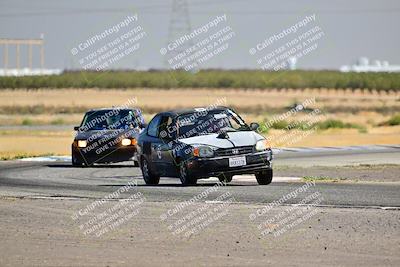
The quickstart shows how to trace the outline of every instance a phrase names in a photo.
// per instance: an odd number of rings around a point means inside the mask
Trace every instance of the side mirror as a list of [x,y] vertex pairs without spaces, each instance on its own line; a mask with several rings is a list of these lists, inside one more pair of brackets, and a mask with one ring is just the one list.
[[251,122],[249,126],[252,131],[255,131],[259,128],[259,124],[254,122],[252,124]]
[[77,131],[78,131],[80,127],[78,126],[74,126],[74,130]]

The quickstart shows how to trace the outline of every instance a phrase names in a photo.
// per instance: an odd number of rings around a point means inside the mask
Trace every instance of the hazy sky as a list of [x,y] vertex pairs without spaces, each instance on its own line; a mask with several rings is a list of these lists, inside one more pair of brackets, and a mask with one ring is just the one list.
[[[400,0],[331,0],[327,1],[285,0],[276,1],[256,0],[244,0],[240,1],[230,0],[188,0],[191,29],[205,24],[218,15],[227,14],[227,23],[236,35],[230,42],[227,50],[206,62],[202,67],[213,68],[258,68],[256,58],[249,54],[249,49],[272,35],[280,32],[301,20],[307,15],[317,14],[314,25],[320,26],[325,35],[318,42],[318,49],[298,60],[298,68],[335,69],[344,64],[352,63],[361,56],[366,56],[372,59],[387,60],[393,64],[400,64]],[[66,1],[54,0],[0,0],[0,38],[38,38],[42,32],[45,37],[45,64],[47,68],[76,68],[80,66],[78,57],[71,54],[71,49],[95,34],[100,33],[124,19],[129,14],[138,14],[137,25],[142,26],[147,36],[140,42],[140,49],[115,63],[112,68],[159,68],[163,66],[163,57],[159,51],[167,43],[171,14],[172,0],[116,0],[110,1],[88,0],[70,0]],[[3,48],[0,47],[0,66],[3,67]],[[10,57],[15,56],[10,48]],[[10,59],[10,64],[15,64],[15,60]],[[22,49],[26,59],[26,49]],[[35,65],[39,61],[36,56]],[[27,66],[26,60],[22,63]]]

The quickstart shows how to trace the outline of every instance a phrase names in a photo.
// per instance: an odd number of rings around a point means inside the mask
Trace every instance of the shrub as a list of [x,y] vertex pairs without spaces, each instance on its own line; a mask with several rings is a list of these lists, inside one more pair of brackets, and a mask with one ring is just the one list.
[[287,129],[287,128],[289,125],[290,124],[286,121],[284,120],[281,120],[274,122],[271,126],[272,129]]
[[22,125],[33,125],[34,124],[32,120],[28,118],[25,118],[24,120],[23,118]]
[[362,133],[368,132],[367,131],[367,129],[362,125],[354,123],[345,123],[339,120],[331,119],[330,119],[314,124],[314,126],[321,130],[324,130],[334,128],[344,129],[345,128],[352,128],[360,130],[358,131]]
[[388,125],[393,126],[400,125],[400,114],[397,114],[393,116],[385,123]]
[[65,123],[63,119],[62,118],[58,118],[56,119],[51,121],[51,124],[54,125],[63,125]]
[[341,121],[339,120],[330,119],[323,121],[316,124],[317,127],[322,130],[333,128],[345,128],[345,124]]

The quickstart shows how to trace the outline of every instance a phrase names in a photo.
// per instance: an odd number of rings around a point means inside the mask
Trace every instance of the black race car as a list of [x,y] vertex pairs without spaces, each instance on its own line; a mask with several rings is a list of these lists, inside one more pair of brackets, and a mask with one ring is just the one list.
[[224,107],[216,107],[214,108],[198,108],[186,110],[178,110],[160,113],[155,116],[140,135],[138,141],[138,153],[140,165],[146,184],[158,184],[160,176],[179,177],[183,185],[196,184],[197,180],[202,178],[217,177],[224,182],[230,182],[235,174],[255,174],[257,182],[261,185],[265,185],[271,183],[273,175],[272,166],[272,152],[265,138],[261,135],[255,132],[259,125],[255,123],[247,125],[241,117],[231,109]]
[[94,109],[87,112],[84,117],[80,125],[73,128],[77,131],[72,146],[72,165],[77,166],[89,166],[95,163],[105,163],[118,162],[130,160],[134,160],[135,166],[138,166],[137,155],[137,142],[138,136],[145,126],[143,117],[140,109],[114,108],[109,109]]

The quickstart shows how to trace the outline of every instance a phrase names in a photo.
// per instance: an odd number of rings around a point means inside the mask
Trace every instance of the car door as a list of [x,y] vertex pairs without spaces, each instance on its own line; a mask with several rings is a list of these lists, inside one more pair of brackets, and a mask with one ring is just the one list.
[[162,116],[158,115],[152,119],[149,124],[147,128],[146,137],[143,143],[143,153],[149,161],[150,164],[153,169],[153,170],[157,172],[157,174],[161,175],[163,174],[163,170],[159,168],[159,164],[160,158],[159,153],[159,149],[162,142],[161,141],[158,137],[160,123]]
[[174,141],[174,136],[176,136],[175,132],[175,128],[173,126],[174,122],[172,117],[170,115],[166,115],[161,117],[158,135],[161,142],[157,148],[158,152],[159,161],[157,162],[158,168],[163,170],[163,176],[175,176],[176,172],[174,161],[174,157],[172,152]]

